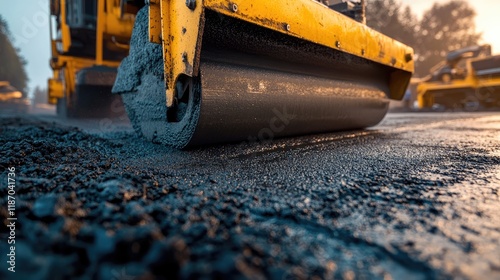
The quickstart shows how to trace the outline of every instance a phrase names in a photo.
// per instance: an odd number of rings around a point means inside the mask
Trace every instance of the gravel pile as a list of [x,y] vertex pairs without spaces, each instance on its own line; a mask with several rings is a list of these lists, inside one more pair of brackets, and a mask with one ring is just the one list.
[[[476,140],[439,142],[439,133],[428,131],[410,137],[406,134],[374,133],[361,137],[302,144],[305,138],[284,140],[260,147],[229,145],[182,152],[144,142],[132,133],[121,133],[121,138],[104,137],[88,134],[78,129],[27,118],[0,118],[0,166],[4,183],[7,167],[14,166],[17,174],[16,199],[16,275],[5,270],[6,254],[1,255],[0,279],[33,279],[193,279],[197,278],[306,279],[382,279],[387,277],[417,279],[498,277],[500,273],[498,255],[500,235],[498,212],[500,180],[495,172],[500,164],[500,156],[490,151],[500,148],[495,132],[487,129],[473,132],[482,135],[478,141],[490,141],[479,150]],[[0,227],[0,250],[6,253],[8,228]],[[6,195],[0,198],[0,216],[4,221],[8,216]],[[444,130],[442,139],[451,139],[465,131]]]

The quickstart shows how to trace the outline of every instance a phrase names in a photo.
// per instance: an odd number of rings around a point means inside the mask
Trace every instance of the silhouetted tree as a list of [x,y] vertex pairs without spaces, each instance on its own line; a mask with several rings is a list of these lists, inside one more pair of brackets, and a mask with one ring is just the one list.
[[38,86],[36,86],[33,92],[33,103],[36,104],[43,104],[47,103],[48,99],[47,94],[47,90]]
[[399,0],[366,0],[367,6],[366,11],[367,25],[374,29],[399,41],[412,46],[416,44],[416,36],[415,31],[419,21],[417,19],[409,7],[403,7]]
[[26,63],[24,59],[19,55],[19,50],[15,48],[12,43],[11,36],[7,23],[0,14],[0,81],[9,81],[11,85],[15,87],[24,93],[26,93],[27,89],[27,84],[28,78],[24,67]]
[[427,75],[432,67],[444,59],[447,53],[454,50],[470,46],[477,45],[483,34],[477,33],[475,27],[475,20],[476,12],[468,3],[462,0],[454,0],[444,4],[435,3],[431,9],[425,12],[417,30],[418,39],[415,48],[418,54],[417,73],[420,77]]
[[367,0],[367,25],[385,34],[414,48],[416,55],[416,75],[422,77],[428,75],[432,67],[444,59],[447,53],[450,51],[469,46],[477,45],[481,38],[481,34],[476,32],[475,27],[475,18],[476,14],[473,8],[466,2],[462,0],[453,0],[449,2],[440,4],[436,2],[430,10],[426,11],[420,21],[416,18],[409,6],[404,8],[399,0]]

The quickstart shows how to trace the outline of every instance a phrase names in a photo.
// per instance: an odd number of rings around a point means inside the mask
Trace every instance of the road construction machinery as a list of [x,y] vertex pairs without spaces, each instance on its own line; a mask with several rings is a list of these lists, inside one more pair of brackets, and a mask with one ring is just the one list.
[[53,76],[48,82],[48,93],[49,103],[57,105],[58,114],[67,117],[95,117],[114,116],[125,113],[120,97],[111,95],[111,88],[116,77],[116,70],[121,60],[127,55],[129,48],[129,43],[137,10],[143,5],[143,1],[105,0],[50,0],[51,18],[50,22],[52,57],[49,64],[53,70]]
[[163,0],[149,0],[147,5],[137,14],[129,55],[121,63],[113,91],[121,94],[130,119],[136,130],[151,141],[180,148],[225,142],[265,142],[279,137],[365,128],[379,123],[388,111],[389,99],[402,99],[414,68],[413,49],[371,29],[355,19],[363,19],[350,4],[336,10],[322,1],[304,0],[189,0],[185,1]]
[[431,75],[418,84],[417,91],[419,107],[423,109],[448,110],[473,111],[488,109],[500,108],[500,55],[491,56],[491,45],[484,45],[465,48],[448,53],[446,60],[431,69]]
[[0,81],[0,112],[4,113],[23,114],[28,113],[30,108],[31,104],[29,99],[25,97],[23,93],[12,86],[10,84],[8,81]]

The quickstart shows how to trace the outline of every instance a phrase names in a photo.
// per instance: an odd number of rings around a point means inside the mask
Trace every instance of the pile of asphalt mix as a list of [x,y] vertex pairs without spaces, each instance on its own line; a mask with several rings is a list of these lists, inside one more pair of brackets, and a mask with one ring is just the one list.
[[[407,278],[416,279],[497,277],[500,265],[497,257],[499,232],[497,220],[499,179],[487,174],[500,165],[500,157],[491,155],[486,149],[476,149],[473,142],[458,146],[452,143],[432,144],[427,134],[419,141],[392,134],[375,134],[346,140],[304,144],[292,148],[293,139],[272,144],[267,152],[254,147],[229,145],[182,152],[145,142],[131,133],[122,133],[120,138],[106,139],[75,129],[27,118],[1,118],[0,156],[1,180],[5,183],[7,167],[16,167],[16,274],[5,270],[7,255],[0,256],[0,278],[5,279],[193,279],[247,278],[256,279],[366,279]],[[0,227],[1,252],[7,252],[8,227]],[[5,195],[0,198],[0,216],[4,222],[8,218],[7,199]],[[489,148],[499,144],[492,138]]]

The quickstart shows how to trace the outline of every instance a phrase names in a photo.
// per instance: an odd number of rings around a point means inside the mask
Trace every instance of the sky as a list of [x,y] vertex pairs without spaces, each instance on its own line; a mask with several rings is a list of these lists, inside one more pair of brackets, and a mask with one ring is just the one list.
[[[30,81],[29,86],[31,90],[36,86],[46,87],[47,80],[52,74],[49,65],[50,52],[49,29],[49,22],[48,20],[49,8],[48,0],[24,0],[20,1],[0,0],[0,15],[6,19],[9,25],[10,30],[14,38],[14,45],[21,50],[21,55],[26,59],[28,63],[26,67]],[[500,0],[467,0],[477,10],[476,26],[478,31],[483,32],[483,41],[492,44],[494,53],[500,53],[500,32],[498,28],[500,25],[500,17],[497,12],[500,11]],[[401,0],[405,5],[409,5],[417,16],[421,16],[424,11],[430,9],[434,2],[446,2],[450,0]]]
[[0,14],[7,22],[14,41],[14,46],[20,49],[20,52],[27,62],[26,68],[29,79],[29,87],[31,92],[36,85],[46,88],[48,78],[53,76],[49,65],[50,51],[49,26],[48,18],[49,18],[49,0],[23,0],[19,1],[4,0],[0,0]]

